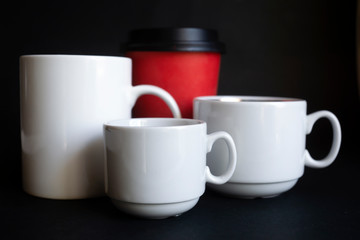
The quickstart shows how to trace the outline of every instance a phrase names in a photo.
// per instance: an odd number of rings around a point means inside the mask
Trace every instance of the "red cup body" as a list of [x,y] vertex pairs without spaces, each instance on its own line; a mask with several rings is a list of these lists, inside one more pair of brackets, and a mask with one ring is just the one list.
[[[133,67],[133,85],[148,84],[154,85],[162,88],[170,93],[174,98],[179,106],[183,118],[193,118],[193,100],[195,97],[209,95],[216,95],[217,93],[221,54],[217,52],[186,52],[176,51],[172,52],[154,51],[130,51],[125,54],[132,59]],[[146,95],[139,98],[133,109],[133,117],[172,117],[172,114],[164,102],[155,96]]]

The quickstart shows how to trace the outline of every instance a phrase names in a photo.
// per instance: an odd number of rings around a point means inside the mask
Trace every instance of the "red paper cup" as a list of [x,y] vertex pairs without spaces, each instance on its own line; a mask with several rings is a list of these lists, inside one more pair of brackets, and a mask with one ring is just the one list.
[[[218,41],[217,31],[198,28],[167,28],[165,29],[147,29],[135,30],[130,33],[130,40],[127,46],[126,56],[131,58],[133,63],[133,85],[148,84],[154,85],[162,88],[170,93],[174,98],[179,106],[183,118],[193,118],[192,113],[193,99],[198,96],[213,95],[217,95],[218,80],[220,65],[221,53],[224,52],[224,45]],[[163,102],[155,96],[142,96],[138,100],[133,109],[133,117],[172,117],[171,112]]]

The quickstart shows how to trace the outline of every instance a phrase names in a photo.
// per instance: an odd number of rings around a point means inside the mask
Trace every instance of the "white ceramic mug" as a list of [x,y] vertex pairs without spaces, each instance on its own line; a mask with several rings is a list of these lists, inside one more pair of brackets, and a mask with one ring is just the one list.
[[35,196],[54,199],[76,199],[94,197],[104,195],[104,167],[102,127],[104,122],[113,119],[130,117],[132,107],[139,96],[145,94],[153,94],[162,98],[171,109],[175,117],[180,117],[180,113],[177,105],[173,98],[166,92],[158,87],[146,85],[132,87],[131,82],[131,59],[123,57],[66,55],[29,55],[20,57],[21,121],[22,165],[23,173],[23,186],[25,191]]
[[[270,197],[275,196],[293,187],[304,171],[304,166],[315,168],[321,168],[329,166],[335,159],[339,151],[341,140],[341,130],[339,122],[333,113],[326,111],[321,111],[306,115],[306,101],[300,99],[265,97],[237,96],[209,96],[207,97],[199,97],[194,100],[194,117],[208,122],[208,133],[221,130],[228,132],[234,139],[238,154],[236,170],[229,182],[221,186],[209,186],[222,193],[243,198]],[[314,160],[305,148],[306,135],[310,133],[314,124],[319,118],[326,118],[330,121],[333,131],[333,143],[328,156],[321,160]],[[214,161],[214,159],[227,159],[226,149],[220,143],[215,145],[208,157],[208,164],[215,174],[220,174],[225,168],[224,161]]]
[[[223,184],[232,176],[236,163],[236,149],[233,141],[229,134],[223,131],[206,135],[206,123],[198,120],[187,119],[149,118],[135,119],[112,121],[104,124],[104,131],[106,154],[106,192],[117,208],[127,213],[147,218],[159,219],[178,215],[192,208],[198,202],[199,198],[205,191],[205,183],[210,182],[214,184]],[[229,155],[224,172],[218,176],[212,175],[206,164],[206,155],[211,149],[214,142],[221,138],[226,142]]]

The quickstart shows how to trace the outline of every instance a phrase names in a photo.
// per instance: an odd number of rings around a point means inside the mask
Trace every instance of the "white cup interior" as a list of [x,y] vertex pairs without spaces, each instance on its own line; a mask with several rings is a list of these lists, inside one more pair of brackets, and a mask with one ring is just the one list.
[[149,127],[153,128],[156,127],[176,127],[181,126],[196,125],[204,123],[204,122],[200,120],[188,119],[163,118],[162,118],[135,118],[131,119],[123,119],[111,121],[105,123],[105,126],[109,127],[113,127],[117,128],[122,127],[144,127],[142,128]]
[[250,102],[281,102],[298,101],[302,101],[301,99],[293,98],[276,97],[258,96],[207,96],[205,97],[199,97],[196,99],[200,100],[211,101],[222,102],[231,103]]

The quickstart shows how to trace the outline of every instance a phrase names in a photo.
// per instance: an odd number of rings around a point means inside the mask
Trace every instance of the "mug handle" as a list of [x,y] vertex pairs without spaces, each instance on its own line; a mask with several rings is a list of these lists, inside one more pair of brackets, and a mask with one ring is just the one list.
[[341,142],[341,129],[340,124],[338,120],[334,114],[328,111],[318,111],[307,116],[306,133],[306,134],[310,134],[312,130],[314,124],[318,119],[322,118],[326,118],[330,121],[333,131],[333,139],[331,149],[327,156],[324,158],[320,160],[314,160],[311,156],[307,149],[306,151],[305,149],[305,166],[315,168],[324,168],[330,165],[335,159],[339,151]]
[[176,102],[172,96],[166,91],[158,87],[151,85],[138,85],[132,87],[131,96],[131,106],[132,108],[135,104],[136,100],[142,95],[149,94],[157,96],[163,100],[168,106],[173,114],[174,118],[181,118],[181,114],[178,106]]
[[235,144],[231,136],[226,132],[222,131],[218,131],[211,134],[207,135],[207,152],[210,152],[215,141],[219,139],[224,139],[228,147],[229,151],[229,161],[227,169],[222,175],[218,176],[213,175],[210,170],[210,169],[207,165],[206,168],[206,181],[210,183],[217,184],[223,184],[227,182],[232,176],[235,170],[236,164],[237,154]]

